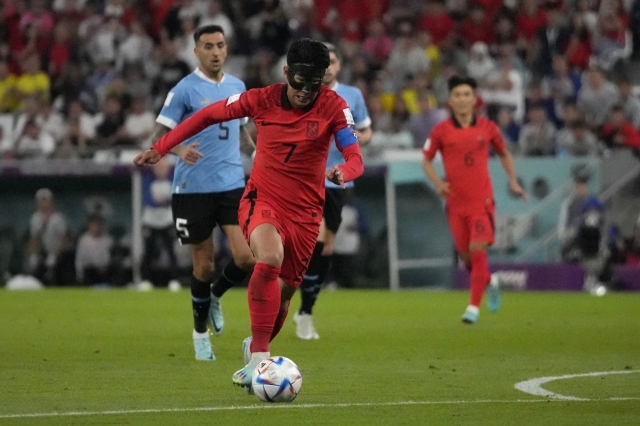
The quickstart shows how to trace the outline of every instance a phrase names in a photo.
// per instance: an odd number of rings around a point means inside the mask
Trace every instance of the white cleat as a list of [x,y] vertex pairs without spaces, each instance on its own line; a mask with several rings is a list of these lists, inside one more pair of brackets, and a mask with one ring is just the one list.
[[312,316],[308,314],[296,312],[293,317],[293,319],[296,324],[296,333],[297,337],[303,340],[309,340],[313,339],[313,335],[314,329]]

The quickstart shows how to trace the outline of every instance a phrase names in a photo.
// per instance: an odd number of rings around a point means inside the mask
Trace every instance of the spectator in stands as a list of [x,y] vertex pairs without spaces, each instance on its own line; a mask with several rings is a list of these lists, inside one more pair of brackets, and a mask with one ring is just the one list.
[[507,57],[502,57],[500,61],[500,67],[491,73],[488,77],[485,87],[480,90],[480,94],[483,100],[489,105],[493,105],[496,110],[500,107],[509,107],[513,109],[516,121],[521,121],[524,115],[524,89],[522,77],[513,67],[511,58]]
[[580,72],[588,68],[592,50],[591,39],[592,41],[592,35],[582,15],[574,15],[572,19],[572,24],[570,27],[569,41],[565,53],[569,64],[572,69],[577,72]]
[[52,136],[56,143],[60,141],[65,131],[65,124],[63,115],[56,111],[52,104],[48,103],[40,106],[40,114],[42,118],[42,131]]
[[131,110],[127,116],[124,126],[124,131],[121,137],[129,139],[135,144],[142,148],[147,146],[148,139],[153,131],[155,124],[155,115],[148,110],[146,104],[146,99],[142,97],[134,98]]
[[49,134],[43,131],[42,130],[40,125],[34,120],[28,120],[25,124],[22,132],[16,141],[13,151],[17,158],[26,159],[43,159],[48,157],[54,152],[56,145],[54,138]]
[[385,109],[382,100],[378,97],[374,96],[369,98],[368,104],[368,108],[372,122],[372,130],[375,132],[387,133],[391,131],[391,116]]
[[152,93],[164,100],[168,91],[178,83],[178,82],[192,71],[186,63],[178,57],[175,45],[172,41],[166,40],[159,46],[160,59],[159,63],[160,71],[154,82],[152,89]]
[[512,108],[502,107],[498,111],[496,120],[502,136],[510,152],[518,152],[519,150],[517,145],[521,128],[514,120]]
[[76,47],[72,44],[71,37],[71,26],[69,22],[65,21],[61,21],[56,24],[53,36],[53,42],[48,54],[49,64],[48,73],[51,80],[56,80],[61,74],[65,65],[72,59],[75,54]]
[[84,157],[89,154],[89,146],[96,135],[96,128],[94,118],[84,110],[82,103],[78,100],[74,100],[69,105],[66,113],[65,126],[63,134],[60,140],[59,149],[61,150],[60,154],[64,157],[68,156],[72,158],[76,156]]
[[519,12],[516,16],[516,21],[517,35],[519,40],[518,43],[527,49],[533,47],[538,30],[546,24],[547,20],[545,11],[539,7],[537,0],[523,0]]
[[44,38],[47,38],[54,28],[54,18],[51,12],[47,8],[47,0],[31,0],[29,9],[24,12],[21,16],[20,23],[20,28],[23,29],[27,27],[31,27],[35,28],[40,36]]
[[554,55],[552,62],[552,73],[544,77],[541,83],[542,96],[553,100],[554,104],[554,110],[557,111],[561,109],[563,103],[567,100],[571,100],[575,101],[582,84],[579,75],[570,70],[568,61],[563,55]]
[[234,27],[232,22],[229,18],[223,11],[221,0],[208,0],[208,7],[206,13],[201,18],[199,25],[201,27],[211,25],[218,25],[223,29],[225,38],[229,44],[233,44],[234,32]]
[[106,101],[102,112],[95,116],[96,134],[95,143],[98,148],[110,148],[123,142],[124,130],[123,131],[124,117],[120,103],[118,99],[114,97],[110,97]]
[[585,117],[583,111],[579,110],[575,101],[568,99],[563,102],[561,108],[557,112],[557,117],[564,127],[569,127],[578,120],[584,121]]
[[555,135],[556,131],[555,127],[547,118],[543,105],[539,104],[533,104],[529,110],[528,119],[528,123],[523,126],[520,133],[518,143],[519,153],[526,156],[547,156],[555,154]]
[[582,156],[594,156],[598,154],[598,140],[595,134],[589,130],[587,124],[582,120],[577,120],[559,131],[556,136],[556,143],[559,155]]
[[393,39],[386,33],[386,29],[382,19],[377,18],[371,21],[368,28],[368,35],[365,39],[362,45],[362,49],[366,59],[371,67],[376,70],[381,69],[386,63],[393,49]]
[[632,92],[632,87],[630,81],[626,78],[621,78],[617,84],[619,95],[619,104],[623,106],[626,120],[632,123],[636,128],[640,128],[640,100]]
[[558,124],[558,120],[556,114],[554,99],[544,93],[541,84],[535,80],[530,85],[525,98],[525,114],[528,116],[530,109],[534,106],[542,106],[545,112],[545,116],[554,124]]
[[611,111],[608,120],[602,128],[600,136],[604,143],[610,148],[626,147],[634,149],[640,149],[640,132],[631,123],[626,120],[623,107],[617,104]]
[[99,215],[95,214],[89,217],[86,231],[80,237],[77,246],[75,258],[75,264],[77,281],[82,285],[88,286],[88,285],[111,284],[113,277],[112,250],[114,244],[114,240],[104,229],[104,219]]
[[196,29],[195,17],[191,14],[183,14],[185,8],[182,8],[179,13],[181,29],[181,34],[176,37],[174,41],[178,54],[178,58],[188,64],[191,69],[195,69],[199,63],[198,56],[194,55],[195,43],[193,36]]
[[[21,100],[27,97],[34,97],[41,103],[49,102],[49,92],[51,83],[49,77],[41,68],[41,62],[38,54],[32,54],[23,62],[23,74],[18,77],[16,84],[17,93]],[[21,103],[19,109],[24,109],[24,103]]]
[[28,259],[27,269],[28,273],[39,279],[46,284],[63,284],[56,281],[62,262],[62,257],[68,250],[69,243],[67,226],[64,217],[55,210],[52,192],[47,188],[40,188],[35,195],[35,199],[37,206],[37,211],[31,216],[29,233],[30,237],[28,245]]
[[153,48],[153,41],[146,32],[144,27],[139,20],[134,20],[129,23],[130,32],[119,47],[116,59],[116,70],[121,72],[128,67],[134,65],[140,65],[151,56]]
[[546,24],[537,30],[536,39],[532,53],[531,62],[535,64],[535,69],[537,76],[547,76],[553,74],[552,63],[554,56],[562,54],[565,50],[569,40],[570,35],[570,31],[568,27],[564,25],[560,3],[553,2],[546,8]]
[[588,199],[593,196],[590,193],[588,184],[589,178],[589,171],[583,166],[575,168],[572,172],[574,184],[573,192],[565,200],[561,205],[557,231],[559,240],[562,246],[563,259],[571,259],[571,251],[574,250],[576,239],[581,223],[583,208]]
[[418,22],[417,29],[422,31],[426,31],[430,33],[435,44],[440,47],[451,42],[456,33],[455,28],[455,24],[451,17],[447,14],[447,10],[444,0],[431,0],[427,5],[426,12]]
[[586,79],[586,84],[583,85],[578,94],[577,105],[578,109],[584,111],[586,117],[586,121],[593,127],[598,127],[603,125],[607,119],[612,107],[617,103],[619,97],[617,88],[614,84],[606,80],[604,73],[600,68],[593,66],[588,72]]
[[81,98],[87,109],[93,113],[95,113],[100,110],[100,106],[104,104],[106,97],[107,89],[112,82],[117,76],[117,74],[111,63],[107,61],[101,61],[95,65],[92,73],[88,75],[81,90]]
[[163,159],[152,167],[152,173],[146,173],[143,177],[143,209],[142,220],[145,243],[142,264],[142,271],[143,279],[153,282],[157,280],[158,273],[154,271],[160,268],[158,262],[164,250],[169,261],[169,280],[177,278],[177,261],[173,246],[175,234],[171,209],[171,190],[173,175],[172,166],[167,159]]
[[486,46],[491,45],[494,40],[494,33],[492,20],[488,18],[484,8],[481,4],[476,3],[472,3],[468,18],[461,24],[460,35],[464,48],[468,49],[477,43],[482,43]]
[[489,54],[489,49],[487,44],[481,41],[475,43],[471,46],[470,53],[470,58],[466,68],[468,76],[469,76],[475,79],[480,87],[487,85],[487,81],[490,75],[495,71],[496,65],[494,61]]
[[593,54],[598,65],[606,71],[610,71],[625,60],[630,57],[632,50],[632,37],[621,16],[612,13],[601,16],[596,34],[593,40]]
[[343,288],[353,288],[356,267],[355,260],[360,250],[361,240],[361,235],[366,232],[366,225],[363,219],[362,211],[355,204],[351,188],[345,191],[344,206],[341,213],[341,222],[335,237],[333,253],[331,260],[333,265],[333,276],[338,285]]
[[117,58],[117,46],[121,45],[127,36],[126,30],[120,20],[120,13],[117,8],[109,11],[105,10],[105,16],[103,21],[101,18],[101,22],[94,30],[95,32],[87,34],[89,38],[88,47],[88,51],[94,64],[106,62],[113,65]]
[[422,148],[430,133],[432,128],[437,124],[447,119],[448,115],[447,111],[442,109],[432,107],[431,104],[433,96],[426,90],[419,93],[418,98],[419,108],[420,108],[419,112],[410,118],[408,126],[413,138],[413,148]]
[[[246,21],[246,25],[248,29],[252,39],[258,48],[264,49],[272,51],[275,56],[279,57],[285,53],[287,44],[291,36],[291,32],[284,11],[280,6],[278,0],[265,0],[260,3],[262,6],[261,10]],[[355,14],[341,14],[339,19],[351,19],[350,23],[344,25],[343,37],[350,31],[359,31],[359,29],[352,28],[351,24],[358,21],[362,16],[357,13]],[[338,7],[342,7],[355,0],[344,0],[339,3]],[[360,36],[358,33],[357,40]]]
[[11,112],[17,109],[18,105],[18,101],[16,98],[17,84],[17,80],[16,76],[10,73],[8,61],[4,60],[0,60],[0,113],[4,113]]
[[399,34],[396,40],[387,65],[392,74],[393,80],[396,88],[400,88],[409,76],[427,72],[430,65],[424,50],[418,45],[410,23],[408,22],[403,22],[398,25],[398,30]]

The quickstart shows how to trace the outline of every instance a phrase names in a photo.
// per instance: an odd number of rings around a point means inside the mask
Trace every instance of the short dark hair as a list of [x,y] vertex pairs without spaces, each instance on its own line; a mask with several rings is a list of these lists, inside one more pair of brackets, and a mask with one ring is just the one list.
[[624,112],[624,107],[618,103],[611,108],[611,112],[613,113],[617,113]]
[[200,27],[194,32],[193,38],[194,36],[194,40],[197,44],[202,35],[205,34],[221,33],[224,37],[224,31],[222,27],[218,25],[208,25]]
[[477,87],[477,83],[475,79],[471,77],[464,77],[456,75],[450,77],[448,81],[448,88],[450,92],[457,87],[461,85],[469,85],[474,91]]
[[291,45],[287,54],[287,65],[298,64],[302,64],[311,65],[324,68],[328,68],[330,61],[328,48],[321,42],[307,38],[303,38],[293,42]]
[[334,53],[338,59],[338,60],[342,60],[342,56],[341,53],[337,47],[333,44],[328,42],[324,42],[324,44],[327,48],[329,53]]

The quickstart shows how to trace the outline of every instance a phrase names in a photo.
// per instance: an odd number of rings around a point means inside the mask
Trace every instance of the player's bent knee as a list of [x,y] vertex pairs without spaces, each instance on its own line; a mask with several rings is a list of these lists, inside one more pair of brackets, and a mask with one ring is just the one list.
[[283,257],[284,257],[283,253],[275,252],[269,252],[265,253],[261,253],[256,259],[256,262],[259,262],[267,264],[271,266],[277,267],[281,267],[283,261]]
[[195,277],[202,281],[208,281],[211,277],[213,273],[214,269],[214,262],[210,259],[197,259],[193,266],[193,272]]
[[241,269],[247,271],[251,269],[255,264],[256,263],[256,259],[255,258],[251,252],[247,253],[249,254],[244,254],[244,253],[235,257],[234,256],[234,261],[237,266]]

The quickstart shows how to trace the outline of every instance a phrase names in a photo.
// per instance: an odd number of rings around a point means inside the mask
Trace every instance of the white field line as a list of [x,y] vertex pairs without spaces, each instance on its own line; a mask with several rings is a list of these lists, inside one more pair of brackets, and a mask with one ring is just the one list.
[[[595,372],[590,373],[555,376],[536,378],[520,382],[514,385],[515,388],[521,391],[532,395],[568,401],[587,401],[590,399],[563,395],[552,392],[542,388],[543,384],[553,381],[584,377],[594,377],[607,375],[622,374],[640,373],[640,370],[623,370],[619,371]],[[613,400],[626,400],[623,398],[610,398]]]
[[[9,414],[0,414],[0,419],[21,418],[58,417],[85,416],[120,415],[139,414],[174,413],[197,412],[228,411],[261,410],[286,409],[340,408],[361,407],[381,407],[404,406],[449,405],[482,404],[510,404],[517,403],[521,404],[551,402],[546,399],[519,399],[517,400],[454,400],[432,401],[409,401],[366,403],[306,404],[265,404],[240,406],[180,408],[141,409],[133,410],[89,411],[39,413]],[[612,399],[589,400],[593,402],[640,400],[640,398],[611,398]]]

